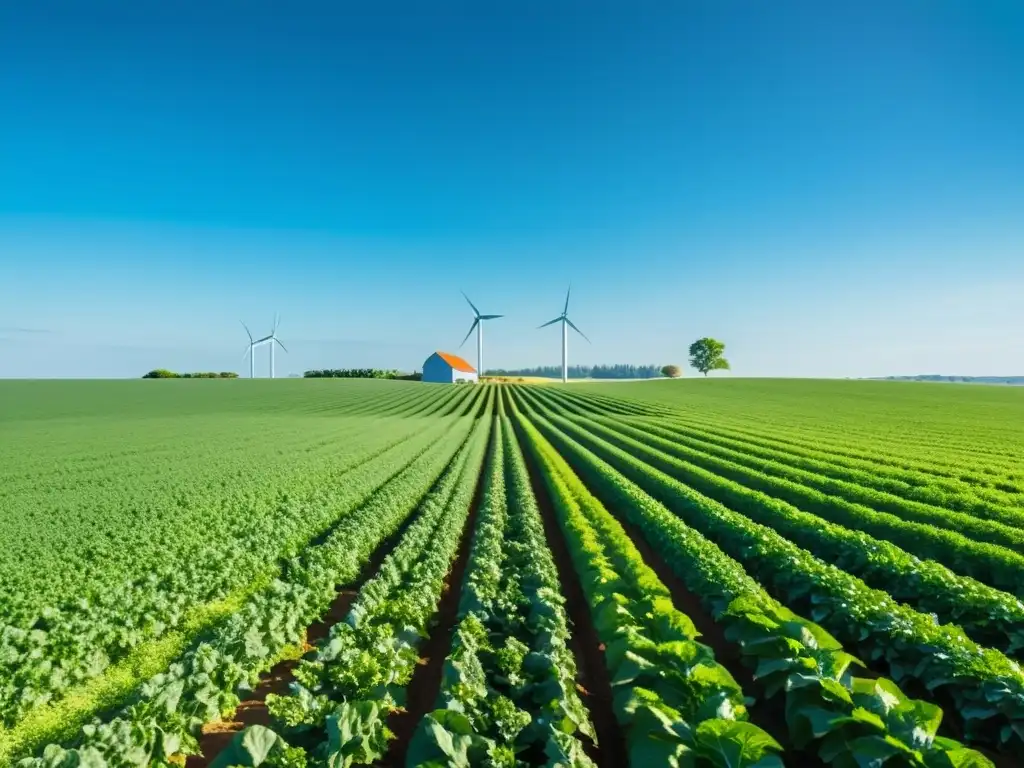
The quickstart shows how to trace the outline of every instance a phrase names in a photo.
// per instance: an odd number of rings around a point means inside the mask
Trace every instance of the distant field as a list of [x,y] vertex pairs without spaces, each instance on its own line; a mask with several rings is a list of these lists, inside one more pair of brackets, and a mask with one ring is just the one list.
[[380,380],[0,381],[0,764],[31,767],[261,765],[292,768],[348,765],[641,766],[962,766],[1021,765],[1024,744],[1024,390],[890,382],[733,379],[444,387]]
[[775,379],[690,379],[686,380],[588,385],[588,391],[612,397],[626,397],[676,408],[689,416],[703,420],[711,427],[736,424],[744,429],[838,444],[848,442],[875,453],[894,451],[905,457],[946,455],[949,460],[974,463],[983,468],[994,469],[988,457],[995,455],[996,463],[1009,464],[1013,472],[1024,472],[1024,390],[993,387],[953,387],[927,383],[871,381]]

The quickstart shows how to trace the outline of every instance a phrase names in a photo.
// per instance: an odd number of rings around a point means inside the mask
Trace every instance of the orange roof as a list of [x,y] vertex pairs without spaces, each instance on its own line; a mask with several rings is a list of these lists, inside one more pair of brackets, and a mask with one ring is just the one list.
[[446,362],[455,370],[468,373],[476,373],[475,369],[465,360],[459,356],[448,353],[438,351],[435,353]]

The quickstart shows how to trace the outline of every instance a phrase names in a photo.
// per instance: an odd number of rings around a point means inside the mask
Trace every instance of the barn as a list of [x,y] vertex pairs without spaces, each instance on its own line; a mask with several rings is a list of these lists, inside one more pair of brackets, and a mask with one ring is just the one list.
[[461,381],[473,383],[477,381],[477,372],[469,363],[459,356],[448,353],[437,351],[427,358],[422,367],[422,381],[436,383],[456,383]]

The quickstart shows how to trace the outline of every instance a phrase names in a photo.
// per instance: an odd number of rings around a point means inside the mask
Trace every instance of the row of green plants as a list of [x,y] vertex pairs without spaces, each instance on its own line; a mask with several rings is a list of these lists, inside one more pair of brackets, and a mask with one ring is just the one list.
[[759,457],[727,447],[708,445],[688,438],[664,424],[653,422],[641,426],[669,440],[684,455],[696,455],[708,462],[713,457],[734,472],[743,472],[737,467],[742,466],[750,470],[818,491],[831,497],[841,498],[879,512],[887,512],[907,521],[915,521],[926,525],[960,532],[976,540],[1018,549],[1024,542],[1019,526],[1024,522],[1024,510],[1005,509],[992,511],[992,515],[986,519],[968,512],[959,512],[951,507],[942,507],[894,495],[882,490],[828,474],[791,466],[776,456]]
[[[52,708],[67,696],[136,653],[144,654],[146,645],[193,624],[209,605],[251,590],[251,585],[273,577],[283,562],[394,475],[394,466],[403,467],[432,446],[445,427],[440,422],[417,430],[410,424],[392,423],[353,434],[353,439],[324,470],[306,477],[279,477],[272,490],[240,491],[235,507],[240,517],[231,521],[234,536],[211,536],[211,527],[195,531],[187,557],[175,560],[139,562],[135,574],[126,579],[111,568],[106,578],[97,578],[73,600],[57,605],[24,604],[20,613],[12,613],[0,634],[0,723],[10,730],[40,706]],[[202,507],[213,502],[210,488],[193,497],[180,490],[178,500]],[[0,745],[8,735],[0,731]]]
[[[886,540],[872,537],[857,527],[848,528],[823,519],[764,493],[685,461],[671,458],[673,444],[658,439],[659,429],[649,425],[646,432],[616,424],[621,432],[667,454],[664,461],[651,462],[695,490],[771,528],[815,555],[858,577],[870,586],[886,591],[895,599],[925,613],[934,613],[940,622],[957,624],[977,642],[1018,657],[1024,656],[1024,605],[1017,596],[994,588],[972,578],[959,575],[934,560],[915,557]],[[591,421],[578,420],[582,424],[595,424]]]
[[[240,424],[233,411],[200,416],[157,408],[158,419],[137,425],[123,419],[49,420],[35,439],[23,434],[19,452],[0,445],[4,477],[0,487],[0,521],[10,535],[0,538],[0,617],[13,626],[30,629],[43,611],[76,611],[83,599],[95,604],[92,589],[103,590],[105,582],[144,582],[157,567],[173,576],[180,568],[201,564],[206,547],[228,547],[245,526],[274,518],[278,505],[297,502],[321,485],[328,486],[354,449],[387,433],[410,435],[428,425],[385,418],[394,398],[368,389],[326,403],[336,419],[281,419],[272,402],[266,413],[251,414]],[[323,410],[324,399],[300,397],[293,405],[301,411]],[[436,410],[442,399],[421,390],[426,408]],[[347,418],[360,410],[376,422]],[[176,397],[163,402],[157,405],[181,405]],[[338,433],[351,433],[339,447]],[[206,536],[194,536],[200,521]]]
[[379,418],[383,416],[405,419],[414,416],[435,415],[440,417],[452,413],[460,405],[464,406],[472,402],[477,392],[469,392],[453,388],[441,389],[402,388],[388,397],[385,405],[373,399],[354,412],[355,414]]
[[[961,434],[940,424],[915,423],[911,431],[900,418],[847,419],[843,412],[820,411],[811,400],[798,413],[788,408],[784,415],[772,416],[771,403],[746,403],[743,409],[733,407],[710,410],[705,402],[697,406],[682,397],[657,401],[632,399],[631,404],[652,414],[686,419],[693,424],[738,432],[786,449],[813,450],[826,454],[834,461],[859,460],[886,472],[906,473],[920,481],[925,478],[944,483],[965,484],[975,493],[991,497],[998,503],[1001,498],[1021,499],[1024,494],[1024,474],[1020,469],[1020,457],[1011,455],[995,440],[979,440],[971,433]],[[596,400],[592,393],[573,391],[559,394],[580,402],[594,404]],[[605,404],[613,400],[621,402],[629,398],[604,398]]]
[[779,742],[748,720],[746,698],[731,674],[715,660],[712,649],[696,641],[698,634],[690,618],[675,609],[667,589],[645,562],[618,522],[605,510],[530,422],[517,415],[527,448],[538,465],[583,588],[596,631],[602,643],[611,680],[615,717],[623,729],[630,766],[698,764],[702,766],[781,766]]
[[859,579],[805,551],[771,529],[706,497],[653,465],[665,460],[665,455],[625,435],[598,437],[593,426],[581,427],[570,420],[552,416],[561,429],[616,469],[743,565],[770,593],[793,610],[805,613],[865,659],[885,668],[897,683],[914,685],[953,702],[952,715],[958,719],[969,742],[1019,750],[1024,743],[1024,677],[1019,666],[998,651],[979,647],[957,626],[939,624],[935,618],[896,602],[887,593],[868,587]]
[[[670,473],[686,472],[702,481],[705,493],[721,500],[716,494],[726,494],[730,505],[734,503],[734,489],[754,489],[769,497],[787,502],[815,515],[820,519],[865,532],[879,539],[887,540],[914,555],[938,561],[955,571],[1016,595],[1024,597],[1024,556],[1011,540],[1020,539],[1024,549],[1024,534],[999,524],[978,520],[962,513],[928,508],[927,516],[905,501],[906,514],[897,515],[852,502],[785,478],[780,470],[772,468],[762,471],[690,448],[671,438],[673,434],[650,422],[635,426],[618,419],[593,423],[600,434],[620,436],[643,443],[658,466]],[[976,540],[968,535],[980,527],[999,542]],[[869,489],[860,489],[861,497],[884,496]],[[941,520],[942,528],[927,524],[924,520]]]
[[[487,446],[490,418],[480,419],[443,479],[421,504],[418,515],[376,573],[361,589],[346,618],[331,627],[327,639],[297,667],[289,695],[268,695],[267,706],[272,718],[272,729],[282,740],[268,756],[272,765],[286,755],[290,765],[342,766],[370,764],[386,756],[392,734],[387,725],[388,717],[404,705],[406,689],[419,660],[419,646],[429,634],[447,574],[461,539]],[[253,735],[243,732],[217,757],[214,766],[266,764],[249,746]]]
[[658,423],[693,445],[724,447],[745,455],[776,461],[820,475],[825,475],[867,488],[872,488],[904,499],[971,514],[977,517],[1017,525],[1024,519],[1024,496],[1015,496],[982,488],[951,478],[944,479],[924,473],[898,469],[867,460],[833,456],[821,451],[794,445],[790,446],[732,430],[719,425],[699,424],[675,416],[658,418]]
[[[398,529],[444,473],[469,432],[471,419],[446,424],[443,432],[433,435],[432,445],[406,467],[380,458],[375,463],[392,478],[375,490],[370,485],[357,490],[365,499],[361,506],[343,515],[320,543],[290,557],[279,577],[257,590],[227,620],[214,627],[165,671],[148,680],[112,718],[88,723],[65,721],[43,733],[27,733],[19,743],[9,745],[6,755],[30,752],[42,756],[21,760],[20,768],[47,768],[87,761],[88,765],[116,767],[162,765],[177,754],[195,754],[198,748],[196,737],[201,727],[231,713],[243,695],[257,683],[259,674],[287,654],[303,639],[305,628],[326,611],[339,586],[353,582],[375,549]],[[54,742],[39,752],[43,735]]]
[[555,565],[545,539],[542,521],[532,492],[525,462],[506,417],[496,420],[496,440],[488,468],[470,559],[460,598],[459,621],[445,665],[435,710],[420,720],[407,759],[408,766],[465,764],[515,767],[519,759],[585,768],[594,765],[584,750],[584,744],[597,738],[576,688],[577,667],[568,643],[570,635]]
[[983,755],[937,733],[943,715],[939,706],[907,697],[893,681],[854,674],[864,665],[818,625],[799,616],[771,597],[737,562],[611,466],[534,411],[529,418],[613,513],[621,514],[669,565],[725,632],[726,638],[739,646],[744,663],[752,669],[757,691],[769,701],[781,700],[791,743],[797,749],[812,751],[826,764],[838,766],[893,765],[940,766],[986,766],[991,764]]
[[[986,584],[995,589],[989,592],[994,616],[1004,611],[998,604],[1024,596],[1024,557],[1012,549],[978,541],[947,529],[938,529],[888,513],[877,512],[867,506],[850,504],[818,491],[802,487],[766,472],[738,469],[736,465],[711,457],[706,458],[661,436],[657,427],[638,428],[616,421],[601,423],[590,421],[602,436],[638,440],[648,448],[655,466],[686,481],[691,486],[739,511],[750,510],[771,522],[773,527],[786,526],[771,511],[805,512],[796,527],[801,530],[817,526],[823,531],[857,531],[867,534],[865,547],[873,548],[887,541],[903,553],[903,573],[910,583],[893,586],[902,594],[913,593],[915,581],[926,571],[962,595],[935,596],[934,610],[949,614],[962,612],[954,603],[971,592],[984,599],[979,588]],[[884,588],[895,575],[866,566],[866,573],[874,573]],[[1023,606],[1003,617],[1004,624],[1013,624]],[[915,562],[919,557],[929,564],[919,569]]]

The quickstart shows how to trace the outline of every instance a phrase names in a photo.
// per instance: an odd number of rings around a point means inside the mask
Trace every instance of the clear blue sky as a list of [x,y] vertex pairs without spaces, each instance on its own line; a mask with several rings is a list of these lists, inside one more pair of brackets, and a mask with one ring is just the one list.
[[725,340],[735,375],[864,376],[904,373],[1024,374],[1024,3],[1014,0],[729,1],[276,2],[37,1],[0,6],[0,376],[137,376],[154,367],[244,370],[242,319],[264,334],[278,310],[289,355],[279,355],[278,373],[356,365],[416,367],[432,349],[456,349],[471,320],[460,287],[486,311],[509,315],[487,326],[487,363],[507,367],[558,362],[558,330],[535,327],[559,313],[567,282],[575,284],[570,316],[594,341],[570,344],[571,362],[684,362],[689,341],[706,334]]

